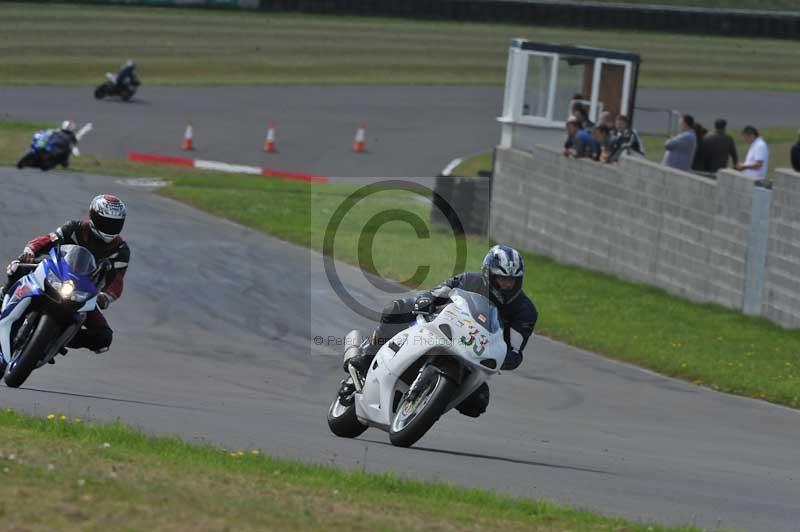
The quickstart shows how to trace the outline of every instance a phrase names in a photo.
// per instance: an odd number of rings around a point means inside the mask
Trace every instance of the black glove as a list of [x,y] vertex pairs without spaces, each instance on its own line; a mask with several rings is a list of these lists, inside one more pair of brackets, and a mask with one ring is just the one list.
[[414,305],[414,313],[426,313],[430,312],[435,299],[432,293],[428,291],[421,293],[417,295]]
[[521,363],[523,359],[522,354],[510,348],[509,347],[507,354],[503,363],[500,370],[513,370],[517,368]]
[[106,293],[102,292],[97,295],[97,307],[102,310],[107,309],[111,301],[109,297]]

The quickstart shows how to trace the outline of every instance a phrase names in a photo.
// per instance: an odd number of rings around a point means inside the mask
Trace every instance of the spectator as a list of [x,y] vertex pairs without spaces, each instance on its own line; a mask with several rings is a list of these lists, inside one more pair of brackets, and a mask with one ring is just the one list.
[[615,133],[615,126],[613,117],[612,112],[604,111],[599,114],[598,120],[598,126],[602,126],[606,128],[610,134]]
[[592,130],[591,134],[596,144],[592,157],[594,160],[602,162],[608,162],[609,148],[610,132],[609,128],[604,125],[597,125]]
[[728,158],[730,157],[734,168],[738,163],[738,157],[734,139],[726,133],[727,122],[723,119],[717,119],[714,124],[715,131],[705,136],[702,141],[702,148],[705,170],[712,173],[716,173],[720,168],[724,168],[728,166]]
[[586,109],[583,105],[580,105],[575,107],[573,116],[580,121],[582,128],[587,131],[594,127],[594,123],[588,119],[588,113]]
[[702,143],[705,136],[708,132],[707,128],[696,122],[693,128],[696,136],[696,148],[692,163],[692,170],[700,172],[706,171],[705,160]]
[[687,114],[682,116],[679,124],[681,131],[679,134],[667,140],[665,144],[665,153],[662,163],[666,166],[685,171],[690,171],[697,143],[697,138],[694,129],[694,118]]
[[793,168],[796,172],[800,172],[800,130],[798,130],[798,139],[796,143],[792,146],[790,154],[791,156],[791,163]]
[[623,115],[619,115],[616,120],[616,131],[609,140],[609,149],[608,162],[617,162],[623,153],[628,154],[634,152],[643,156],[645,153],[644,146],[636,130],[630,127],[630,122],[627,116]]
[[736,169],[742,171],[745,175],[750,177],[765,178],[767,173],[769,161],[769,153],[767,144],[759,135],[758,130],[753,126],[749,125],[742,129],[742,135],[745,141],[749,146],[745,162],[736,164]]
[[[591,158],[597,149],[596,143],[592,137],[592,135],[583,129],[579,120],[575,118],[571,118],[565,125],[568,138],[563,154],[566,156],[570,156],[578,158],[582,158],[587,157]],[[566,147],[567,143],[571,147]]]

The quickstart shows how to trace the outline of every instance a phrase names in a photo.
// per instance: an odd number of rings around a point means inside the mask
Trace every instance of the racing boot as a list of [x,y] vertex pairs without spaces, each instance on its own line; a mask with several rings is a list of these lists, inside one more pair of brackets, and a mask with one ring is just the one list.
[[[348,373],[350,365],[355,369],[362,380],[366,377],[370,364],[378,350],[378,346],[373,342],[365,339],[356,331],[352,331],[346,338],[346,345],[343,369]],[[374,333],[372,339],[377,338]]]

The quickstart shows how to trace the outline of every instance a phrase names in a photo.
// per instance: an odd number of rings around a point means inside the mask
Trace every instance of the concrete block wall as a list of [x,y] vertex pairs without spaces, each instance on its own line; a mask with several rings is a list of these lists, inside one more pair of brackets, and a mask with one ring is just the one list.
[[[711,302],[738,309],[742,307],[754,180],[732,171],[722,171],[716,181],[667,168],[638,157],[626,157],[617,165],[605,165],[586,160],[566,158],[552,148],[537,146],[528,151],[497,148],[490,218],[490,235],[493,239],[564,262],[576,264],[660,287],[676,295],[700,302]],[[798,191],[797,214],[800,225],[800,196]],[[800,238],[794,249],[800,255]]]
[[787,327],[800,327],[800,173],[787,169],[777,169],[774,175],[769,234],[767,249],[766,271],[762,301],[762,315]]

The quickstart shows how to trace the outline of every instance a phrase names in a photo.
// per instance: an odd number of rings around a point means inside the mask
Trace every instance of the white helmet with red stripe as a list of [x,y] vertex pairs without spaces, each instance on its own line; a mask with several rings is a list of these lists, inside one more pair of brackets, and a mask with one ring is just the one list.
[[111,242],[113,239],[121,233],[126,217],[126,208],[123,202],[117,197],[113,195],[98,195],[92,200],[89,211],[90,219],[90,227],[95,236],[107,243]]
[[62,131],[74,133],[76,127],[74,122],[70,120],[64,120],[61,125],[61,129]]

